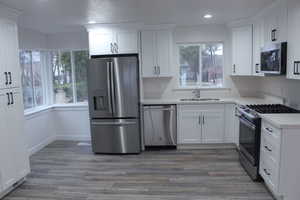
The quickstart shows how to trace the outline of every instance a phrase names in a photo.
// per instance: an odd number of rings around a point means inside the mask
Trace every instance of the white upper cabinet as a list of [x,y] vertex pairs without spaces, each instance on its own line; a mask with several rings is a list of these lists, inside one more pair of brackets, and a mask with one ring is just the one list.
[[89,43],[90,55],[104,55],[117,54],[134,53],[138,53],[138,32],[134,30],[135,31],[123,31],[121,30],[117,31],[111,30],[107,30],[102,32],[95,30],[90,30],[89,33]]
[[253,67],[252,71],[254,76],[264,76],[263,72],[262,74],[261,71],[261,49],[263,48],[264,44],[264,21],[262,20],[256,20],[253,25],[253,58],[252,67]]
[[171,71],[172,45],[172,32],[168,30],[155,30],[153,31],[142,31],[141,37],[142,57],[142,76],[146,78],[147,77],[171,77]]
[[291,79],[300,79],[300,27],[299,23],[300,15],[300,1],[298,0],[288,0],[288,54],[287,73],[287,77]]
[[245,26],[232,29],[232,50],[233,48],[232,55],[233,62],[232,67],[232,75],[243,76],[251,76],[252,74],[252,61],[253,63],[252,56],[252,49],[253,43],[252,45],[253,40],[252,25],[248,25],[250,26]]
[[264,14],[264,20],[263,18],[264,24],[264,39],[266,44],[271,43],[286,42],[287,40],[287,9],[286,0],[282,0],[274,3]]
[[21,79],[20,74],[19,57],[18,48],[19,50],[18,43],[18,39],[17,35],[18,33],[16,24],[7,20],[2,20],[1,18],[0,23],[0,43],[2,47],[0,49],[0,89],[20,87],[20,83]]

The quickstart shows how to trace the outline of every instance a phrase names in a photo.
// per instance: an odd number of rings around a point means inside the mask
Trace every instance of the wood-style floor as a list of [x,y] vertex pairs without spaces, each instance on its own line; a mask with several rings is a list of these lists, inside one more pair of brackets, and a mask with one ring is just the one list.
[[161,151],[145,152],[139,155],[114,156],[112,155],[94,155],[91,151],[90,146],[78,146],[76,142],[56,141],[31,157],[31,162],[32,172],[25,183],[6,197],[5,200],[77,200],[189,200],[272,200],[272,198],[262,183],[258,183],[252,182],[240,165],[238,161],[238,153],[233,149],[170,150],[166,151]]

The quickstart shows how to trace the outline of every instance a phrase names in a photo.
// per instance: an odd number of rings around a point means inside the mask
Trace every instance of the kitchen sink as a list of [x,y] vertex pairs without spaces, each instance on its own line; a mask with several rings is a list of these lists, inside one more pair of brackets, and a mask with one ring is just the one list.
[[180,99],[180,101],[220,101],[220,99],[216,98],[183,98],[185,99]]

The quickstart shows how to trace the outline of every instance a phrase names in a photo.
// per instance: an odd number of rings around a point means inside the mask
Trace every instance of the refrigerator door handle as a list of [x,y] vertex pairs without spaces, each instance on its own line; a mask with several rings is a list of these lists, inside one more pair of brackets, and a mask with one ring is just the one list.
[[114,63],[112,60],[110,63],[110,76],[109,76],[111,87],[111,95],[112,109],[112,113],[115,113],[116,112],[115,105],[115,91],[114,76],[115,71],[114,68]]
[[[107,78],[107,90],[108,96],[107,94],[108,102],[108,109],[109,113],[112,113],[112,105],[111,100],[112,102],[111,95],[112,95],[111,92],[111,83],[110,78]],[[107,62],[107,77],[110,77],[111,75],[111,62]]]
[[137,123],[135,122],[91,122],[92,125],[101,126],[119,126],[130,125],[134,125]]

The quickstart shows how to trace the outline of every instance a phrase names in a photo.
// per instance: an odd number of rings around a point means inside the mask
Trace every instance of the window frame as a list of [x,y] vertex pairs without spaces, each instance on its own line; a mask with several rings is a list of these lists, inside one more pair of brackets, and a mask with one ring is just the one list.
[[[47,64],[49,57],[49,50],[41,49],[20,49],[19,52],[19,56],[22,52],[26,52],[30,54],[30,59],[31,75],[32,79],[31,80],[33,95],[33,107],[25,109],[24,107],[24,112],[34,112],[35,110],[39,110],[49,105],[49,92],[48,87],[49,85],[47,79],[48,75],[47,68]],[[36,95],[36,89],[34,86],[33,66],[33,62],[32,55],[33,52],[39,52],[41,57],[41,77],[43,92],[43,104],[41,105],[37,105],[36,98],[35,93]],[[22,91],[23,89],[23,85],[21,85]],[[20,64],[21,71],[22,72],[22,69]]]
[[51,81],[50,85],[52,86],[51,89],[51,104],[54,105],[61,105],[80,104],[86,104],[86,102],[78,102],[77,94],[76,81],[76,69],[74,56],[74,52],[79,51],[87,51],[89,56],[87,57],[90,59],[89,49],[59,49],[57,50],[51,50],[58,53],[59,57],[59,64],[61,64],[61,54],[64,52],[70,52],[71,58],[71,67],[72,85],[72,90],[73,102],[71,103],[63,103],[65,104],[60,103],[56,104],[54,96],[55,96],[53,84],[53,78],[52,67],[53,66],[49,67],[51,72]]
[[[174,89],[177,90],[188,90],[199,89],[218,90],[227,89],[225,86],[225,60],[225,43],[222,41],[205,41],[201,42],[180,42],[176,43],[176,67],[177,65],[176,71],[176,75],[177,79],[176,82],[177,88]],[[189,86],[185,86],[181,85],[180,80],[181,76],[180,75],[180,65],[181,67],[180,60],[180,47],[183,46],[200,46],[204,44],[222,44],[223,48],[222,70],[222,76],[223,74],[222,82],[222,86],[211,86],[203,84],[202,79],[202,67],[200,64],[199,69],[200,78],[197,82],[197,84]],[[199,63],[202,63],[202,60],[201,51],[199,51]]]

